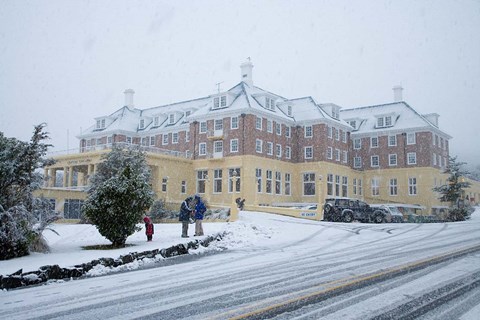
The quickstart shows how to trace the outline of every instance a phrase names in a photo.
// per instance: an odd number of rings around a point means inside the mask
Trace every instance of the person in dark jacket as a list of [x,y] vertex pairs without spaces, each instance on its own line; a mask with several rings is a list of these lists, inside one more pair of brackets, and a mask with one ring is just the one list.
[[148,216],[145,216],[143,220],[144,220],[145,224],[145,232],[147,237],[147,241],[152,241],[153,236],[154,232],[154,226],[151,220]]
[[205,203],[204,203],[199,195],[195,195],[196,206],[195,207],[195,236],[202,236],[204,235],[202,223],[206,209]]
[[190,220],[192,214],[194,210],[194,197],[190,196],[183,201],[180,208],[179,221],[183,222],[182,223],[182,235],[180,235],[184,238],[188,238],[188,227]]

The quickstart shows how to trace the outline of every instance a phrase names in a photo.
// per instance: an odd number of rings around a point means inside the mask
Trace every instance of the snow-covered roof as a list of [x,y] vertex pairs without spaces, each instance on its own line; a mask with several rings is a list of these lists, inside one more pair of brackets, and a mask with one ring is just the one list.
[[[297,124],[325,122],[333,122],[339,125],[348,126],[346,122],[333,116],[328,110],[334,105],[337,110],[341,107],[331,104],[319,104],[311,97],[289,99],[255,86],[250,86],[244,82],[240,82],[229,90],[211,95],[206,97],[143,109],[123,107],[108,116],[98,117],[94,120],[106,119],[104,127],[98,127],[95,123],[81,134],[78,138],[87,138],[97,136],[99,132],[110,134],[117,132],[130,132],[134,134],[148,134],[173,130],[186,129],[188,123],[195,120],[200,121],[228,115],[237,115],[244,113],[263,115],[286,123]],[[215,98],[226,96],[226,105],[216,105]],[[287,108],[291,110],[291,114],[288,114]]]
[[401,131],[405,132],[411,130],[417,130],[421,128],[426,128],[441,133],[450,138],[449,136],[439,130],[438,126],[434,123],[430,122],[426,117],[420,114],[404,101],[386,104],[369,106],[340,110],[341,118],[348,122],[355,121],[355,126],[351,134],[371,134],[375,132],[393,131],[391,132]]

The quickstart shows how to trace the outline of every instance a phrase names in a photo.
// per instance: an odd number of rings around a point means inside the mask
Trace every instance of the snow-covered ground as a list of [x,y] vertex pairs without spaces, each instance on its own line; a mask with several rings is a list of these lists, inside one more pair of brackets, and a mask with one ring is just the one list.
[[[476,210],[470,221],[454,223],[424,224],[391,224],[333,223],[304,220],[256,212],[241,212],[239,221],[232,223],[204,223],[205,234],[227,233],[223,240],[190,252],[194,254],[222,252],[210,255],[199,255],[188,261],[180,257],[170,258],[179,264],[158,264],[162,267],[81,280],[61,282],[25,289],[0,292],[0,308],[9,319],[52,318],[63,319],[106,318],[219,319],[229,318],[244,312],[323,290],[342,281],[449,252],[468,246],[480,245],[480,209]],[[35,254],[17,259],[0,262],[0,274],[9,274],[21,268],[25,271],[34,270],[43,265],[54,264],[66,267],[103,257],[117,257],[123,254],[167,247],[193,239],[181,239],[181,224],[156,224],[154,242],[147,242],[143,231],[129,237],[126,243],[134,246],[116,250],[82,250],[82,246],[107,244],[93,226],[57,224],[54,229],[61,235],[45,232],[52,249],[50,254]],[[394,303],[401,304],[413,296],[423,297],[430,292],[429,287],[446,285],[461,276],[469,277],[480,272],[480,255],[475,253],[454,263],[429,267],[420,274],[407,274],[405,279],[392,284],[376,287],[358,296],[352,296],[348,305],[340,301],[335,308],[330,305],[298,310],[285,318],[301,318],[307,313],[313,318],[318,318],[317,312],[325,312],[325,318],[364,319],[376,314],[381,301],[383,309]],[[476,289],[461,319],[478,319],[480,306],[477,299],[480,293]],[[91,276],[116,271],[102,267],[95,270]],[[457,313],[458,305],[444,312]],[[141,266],[134,262],[129,268],[135,269]],[[145,263],[156,266],[153,259]],[[386,291],[391,286],[395,291]],[[194,232],[191,224],[190,235]]]

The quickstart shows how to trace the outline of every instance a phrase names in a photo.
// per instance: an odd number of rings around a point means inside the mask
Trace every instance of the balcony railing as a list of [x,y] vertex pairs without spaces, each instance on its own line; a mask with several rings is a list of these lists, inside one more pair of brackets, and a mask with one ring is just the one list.
[[[120,142],[113,145],[125,148],[141,149],[140,150],[148,153],[161,154],[175,157],[186,158],[191,158],[191,154],[189,155],[185,152],[169,150],[156,147],[152,146],[147,146],[135,144]],[[46,156],[57,156],[71,154],[79,154],[91,152],[111,149],[113,144],[103,144],[99,145],[82,147],[79,149],[73,149],[58,151],[49,152]]]

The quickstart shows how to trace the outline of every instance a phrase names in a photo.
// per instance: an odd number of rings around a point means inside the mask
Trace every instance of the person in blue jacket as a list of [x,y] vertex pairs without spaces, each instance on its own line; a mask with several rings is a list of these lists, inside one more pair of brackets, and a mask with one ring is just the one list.
[[182,233],[181,237],[184,238],[188,238],[188,227],[190,220],[192,214],[195,208],[193,205],[194,201],[194,197],[190,196],[183,201],[180,208],[179,221],[183,222],[182,223]]
[[205,204],[199,195],[195,195],[196,206],[195,207],[195,217],[194,215],[195,221],[195,236],[203,236],[204,234],[202,223],[203,217],[204,219],[204,214],[206,210],[206,208]]

